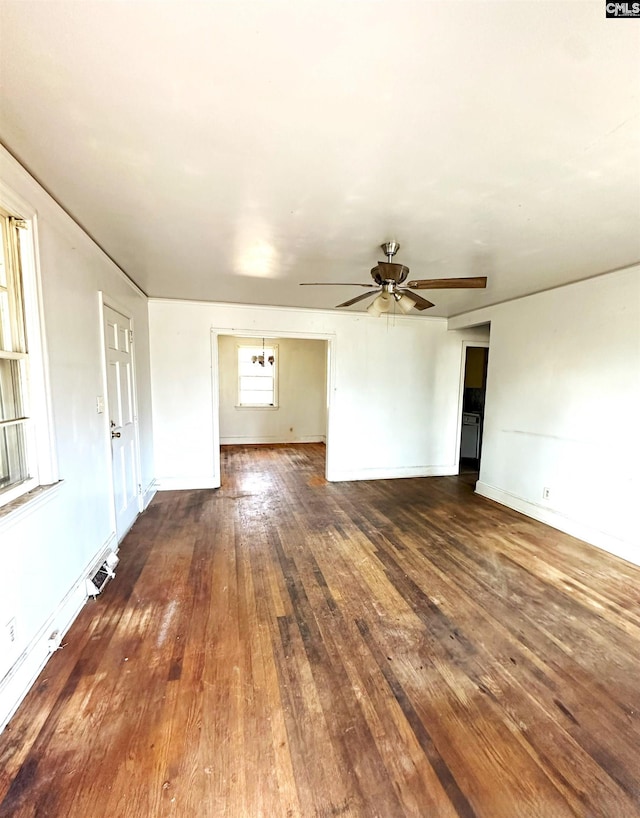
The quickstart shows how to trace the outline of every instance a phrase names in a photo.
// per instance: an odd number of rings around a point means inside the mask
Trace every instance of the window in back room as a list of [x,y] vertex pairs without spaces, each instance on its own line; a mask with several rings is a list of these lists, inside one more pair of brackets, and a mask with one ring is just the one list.
[[273,344],[268,346],[263,344],[249,346],[241,345],[237,346],[238,366],[238,407],[253,407],[276,408],[278,404],[277,384],[278,380],[278,346]]

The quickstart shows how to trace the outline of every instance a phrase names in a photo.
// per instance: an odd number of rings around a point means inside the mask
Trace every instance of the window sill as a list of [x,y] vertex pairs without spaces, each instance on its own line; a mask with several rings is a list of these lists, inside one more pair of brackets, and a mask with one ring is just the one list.
[[265,410],[270,411],[279,409],[279,405],[235,405],[235,409],[242,410],[259,410],[263,411]]
[[52,484],[39,486],[10,502],[0,507],[0,529],[7,527],[14,524],[22,518],[32,513],[41,506],[57,495],[59,489],[64,481],[60,480]]

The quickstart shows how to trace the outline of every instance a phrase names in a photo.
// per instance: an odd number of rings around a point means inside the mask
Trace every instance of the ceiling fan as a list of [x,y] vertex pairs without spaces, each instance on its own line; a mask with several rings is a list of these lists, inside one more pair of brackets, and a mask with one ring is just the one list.
[[368,312],[377,317],[389,311],[395,302],[403,313],[409,313],[413,308],[422,311],[434,306],[434,304],[411,290],[416,289],[443,289],[486,288],[487,278],[483,276],[436,279],[413,280],[408,282],[402,287],[409,274],[409,267],[391,261],[401,246],[395,241],[390,241],[380,245],[387,258],[386,262],[381,261],[370,271],[375,284],[350,283],[338,282],[305,282],[300,286],[316,286],[321,285],[366,287],[369,291],[339,304],[336,308],[348,307],[377,293],[376,299],[366,308]]

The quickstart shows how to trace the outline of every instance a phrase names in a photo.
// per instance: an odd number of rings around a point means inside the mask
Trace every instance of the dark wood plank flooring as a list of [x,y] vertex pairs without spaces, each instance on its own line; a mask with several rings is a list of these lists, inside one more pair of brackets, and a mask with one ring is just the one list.
[[117,576],[101,597],[87,605],[0,739],[0,817],[178,818],[310,818],[314,816],[432,816],[436,818],[638,818],[640,814],[640,569],[479,497],[465,479],[443,478],[328,484],[323,479],[324,446],[311,444],[268,448],[224,448],[222,490],[160,493],[123,542]]

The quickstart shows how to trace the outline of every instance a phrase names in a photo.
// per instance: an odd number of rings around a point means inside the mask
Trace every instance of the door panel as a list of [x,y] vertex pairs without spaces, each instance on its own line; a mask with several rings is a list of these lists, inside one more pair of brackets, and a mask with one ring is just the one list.
[[104,310],[104,323],[107,381],[107,394],[109,411],[113,470],[113,487],[118,541],[128,531],[138,512],[136,425],[130,319],[105,305]]

